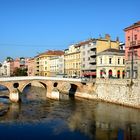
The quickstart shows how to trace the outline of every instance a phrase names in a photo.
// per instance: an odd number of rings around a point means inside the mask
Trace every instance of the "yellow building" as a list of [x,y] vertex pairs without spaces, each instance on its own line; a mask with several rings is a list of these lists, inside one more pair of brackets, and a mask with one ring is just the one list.
[[51,58],[55,56],[59,56],[60,54],[60,56],[64,54],[64,52],[62,51],[52,51],[50,50],[46,52],[40,54],[35,57],[35,75],[44,76],[53,76],[51,74],[51,70],[50,66]]
[[112,48],[120,50],[119,49],[119,45],[120,43],[118,37],[115,41],[111,40],[110,36],[107,33],[104,38],[101,37],[97,39],[90,39],[79,43],[78,45],[80,46],[81,60],[81,75],[88,78],[96,78],[96,65],[97,61],[96,58],[97,54],[107,49]]
[[106,50],[105,50],[102,52],[98,53],[97,58],[97,64],[96,69],[97,73],[95,74],[97,74],[97,78],[124,78],[125,74],[125,54],[124,50],[113,49],[111,48]]
[[70,48],[65,50],[64,59],[65,68],[64,69],[64,73],[65,73],[67,77],[80,77],[81,72],[81,68],[80,63],[81,65],[80,60],[80,46],[76,45],[72,45],[69,47]]
[[96,45],[96,54],[98,54],[98,53],[110,48],[117,49],[119,49],[119,45],[120,43],[118,38],[117,37],[116,41],[111,40],[110,36],[111,35],[107,34],[106,33],[105,38],[94,39],[96,40],[94,41]]

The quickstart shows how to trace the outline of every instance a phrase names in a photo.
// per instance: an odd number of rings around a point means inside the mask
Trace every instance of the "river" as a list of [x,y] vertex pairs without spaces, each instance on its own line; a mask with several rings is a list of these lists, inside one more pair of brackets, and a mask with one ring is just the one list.
[[24,91],[25,93],[22,97],[22,103],[15,103],[9,104],[9,108],[8,112],[1,116],[0,117],[0,140],[11,140],[9,139],[18,140],[49,140],[49,139],[53,140],[57,139],[58,140],[140,140],[140,110],[107,103],[94,101],[95,100],[87,100],[83,99],[65,98],[65,97],[58,101],[54,100],[46,99],[45,96],[45,92],[40,90],[39,88],[31,87]]

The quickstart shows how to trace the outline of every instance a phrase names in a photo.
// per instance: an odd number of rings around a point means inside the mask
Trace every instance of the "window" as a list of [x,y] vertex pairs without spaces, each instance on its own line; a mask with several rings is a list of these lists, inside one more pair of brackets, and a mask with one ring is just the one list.
[[128,60],[131,60],[131,54],[132,53],[128,52]]
[[122,73],[122,77],[124,80],[125,76],[125,71],[123,69]]
[[112,70],[109,70],[108,73],[109,78],[113,77],[112,76]]
[[95,42],[94,40],[93,45],[96,45],[96,41]]
[[85,58],[83,58],[83,61],[85,61]]
[[103,70],[100,70],[100,78],[103,78]]
[[78,68],[78,63],[76,63],[76,68]]
[[120,64],[120,59],[118,59],[118,64]]
[[123,64],[125,64],[125,59],[123,59]]
[[83,51],[83,55],[85,55],[85,51]]
[[137,35],[134,35],[134,40],[137,40]]
[[109,64],[113,63],[112,62],[112,58],[109,58]]
[[100,58],[100,64],[102,64],[102,58]]
[[137,51],[135,51],[134,54],[134,59],[137,59]]
[[130,41],[130,36],[128,36],[128,41]]
[[85,64],[83,64],[83,68],[85,68]]
[[120,70],[118,70],[117,73],[117,78],[120,78]]

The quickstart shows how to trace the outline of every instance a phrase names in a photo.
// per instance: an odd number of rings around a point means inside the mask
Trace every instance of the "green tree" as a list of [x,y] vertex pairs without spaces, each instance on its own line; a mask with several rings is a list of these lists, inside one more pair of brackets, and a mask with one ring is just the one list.
[[16,68],[13,73],[13,76],[27,76],[27,69],[25,68]]
[[12,57],[8,57],[7,56],[6,61],[9,62],[13,61],[13,58]]

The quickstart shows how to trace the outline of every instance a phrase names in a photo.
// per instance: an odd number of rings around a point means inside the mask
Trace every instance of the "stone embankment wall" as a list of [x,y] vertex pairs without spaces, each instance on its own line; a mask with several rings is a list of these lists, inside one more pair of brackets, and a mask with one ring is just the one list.
[[123,80],[115,79],[97,79],[95,84],[92,87],[92,92],[93,93],[89,92],[90,87],[89,85],[86,91],[87,91],[87,92],[80,94],[80,93],[75,96],[87,98],[90,99],[102,100],[108,102],[119,104],[127,106],[135,107],[136,108],[140,108],[140,80],[133,80],[133,83],[131,80],[121,79]]
[[96,81],[96,89],[95,91],[97,95],[97,98],[103,100],[110,102],[111,102],[124,105],[130,106],[138,108],[140,108],[140,81],[138,80],[132,80],[134,81],[123,79],[125,80],[119,80],[111,79],[109,80],[101,79]]

